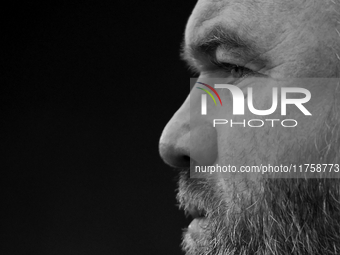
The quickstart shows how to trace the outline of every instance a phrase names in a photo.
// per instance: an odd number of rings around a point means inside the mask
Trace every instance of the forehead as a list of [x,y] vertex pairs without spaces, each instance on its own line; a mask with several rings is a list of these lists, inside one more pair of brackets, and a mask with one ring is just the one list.
[[261,43],[262,41],[264,47],[269,46],[277,36],[284,33],[287,29],[287,27],[299,22],[297,16],[301,17],[300,13],[303,8],[303,3],[299,0],[289,0],[285,1],[279,0],[199,0],[187,24],[186,37],[186,42],[192,42],[204,34],[210,28],[219,23],[225,25],[228,29],[235,30],[241,35],[246,34]]

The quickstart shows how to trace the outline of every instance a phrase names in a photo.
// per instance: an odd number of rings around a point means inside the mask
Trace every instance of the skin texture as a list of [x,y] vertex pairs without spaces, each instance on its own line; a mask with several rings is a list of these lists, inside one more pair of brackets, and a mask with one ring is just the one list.
[[[212,178],[189,179],[189,165],[231,165],[235,166],[268,164],[277,165],[284,163],[302,164],[309,163],[340,163],[339,156],[339,106],[340,90],[338,82],[339,75],[340,15],[339,9],[340,3],[333,1],[273,0],[269,1],[259,0],[254,1],[244,0],[199,0],[188,22],[185,34],[185,51],[206,36],[212,28],[218,25],[238,33],[254,42],[258,51],[257,55],[235,57],[227,48],[220,46],[214,52],[214,56],[221,62],[244,66],[254,72],[242,79],[217,67],[211,67],[211,62],[205,57],[195,54],[185,57],[195,68],[199,74],[198,80],[202,82],[233,84],[243,88],[254,87],[254,103],[257,109],[269,109],[272,87],[300,87],[308,89],[312,95],[312,100],[304,106],[314,115],[306,118],[297,108],[290,108],[285,119],[296,119],[300,125],[295,128],[227,128],[223,126],[212,127],[211,120],[222,115],[227,119],[266,119],[266,116],[255,116],[248,112],[243,116],[237,118],[223,108],[213,107],[213,102],[208,102],[209,115],[203,117],[200,112],[202,90],[194,90],[166,126],[160,140],[160,154],[166,163],[181,170],[178,194],[179,207],[186,210],[192,206],[205,210],[209,223],[204,230],[197,233],[184,232],[183,247],[187,254],[340,254],[340,179],[315,178],[311,179],[267,179],[255,174],[220,174]],[[226,108],[232,108],[231,94],[227,91],[221,91],[220,96]],[[281,119],[280,111],[276,111],[271,117]],[[261,86],[257,79],[262,79]]]

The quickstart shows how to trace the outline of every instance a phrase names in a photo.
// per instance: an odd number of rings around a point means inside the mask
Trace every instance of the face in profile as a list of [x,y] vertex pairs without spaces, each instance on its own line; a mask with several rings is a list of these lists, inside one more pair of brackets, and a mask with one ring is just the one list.
[[[166,126],[160,140],[160,154],[166,163],[180,170],[179,185],[177,198],[181,209],[194,218],[183,234],[183,250],[188,254],[340,254],[340,172],[332,178],[266,178],[259,173],[248,174],[243,172],[216,173],[213,177],[203,174],[196,178],[190,178],[190,166],[233,166],[239,170],[242,166],[279,165],[292,164],[296,167],[306,164],[340,164],[339,154],[340,122],[340,86],[338,82],[340,68],[340,2],[328,0],[290,0],[286,1],[244,0],[199,0],[187,24],[183,46],[182,57],[197,74],[199,84],[209,84],[213,87],[214,83],[234,85],[243,92],[246,100],[250,95],[247,88],[253,87],[252,99],[257,109],[269,109],[274,86],[282,93],[282,89],[300,87],[310,91],[312,100],[300,107],[291,105],[283,119],[294,119],[299,126],[287,128],[281,124],[282,114],[279,110],[271,115],[269,119],[279,119],[278,125],[274,127],[272,122],[259,128],[225,125],[213,125],[212,120],[221,114],[228,120],[240,121],[252,115],[236,116],[222,109],[235,109],[231,91],[227,90],[217,91],[225,108],[215,108],[211,99],[207,105],[209,114],[201,114],[202,90],[192,89],[190,95]],[[301,113],[304,106],[313,116],[309,117]],[[266,120],[269,116],[256,116],[256,120]]]

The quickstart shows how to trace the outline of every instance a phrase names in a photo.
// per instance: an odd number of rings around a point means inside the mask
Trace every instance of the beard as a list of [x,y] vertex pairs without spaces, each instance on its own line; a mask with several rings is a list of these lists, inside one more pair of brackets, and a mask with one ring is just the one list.
[[[189,255],[201,255],[205,254],[218,255],[226,254],[230,255],[242,254],[246,255],[257,254],[340,254],[340,178],[303,178],[275,179],[263,178],[257,181],[245,179],[236,180],[232,178],[220,179],[191,179],[189,175],[190,169],[185,169],[180,173],[177,199],[180,208],[189,212],[193,206],[197,210],[204,211],[206,225],[199,230],[194,232],[186,230],[183,236],[182,249]],[[294,152],[295,157],[287,157],[297,164],[303,164],[313,159],[320,163],[330,163],[339,164],[339,123],[338,110],[333,108],[325,120],[326,125],[318,131],[318,137],[308,145],[306,143],[304,151]],[[229,187],[227,193],[225,187]],[[340,177],[340,173],[336,174]]]
[[[185,232],[182,246],[187,255],[214,254],[326,254],[340,254],[340,187],[338,179],[265,179],[258,183],[244,181],[235,183],[227,180],[222,180],[232,186],[234,191],[226,202],[225,193],[216,180],[188,179],[187,172],[183,171],[180,176],[178,199],[181,208],[185,210],[192,206],[205,211],[208,224],[201,232],[195,233]],[[242,186],[242,192],[238,187]],[[244,192],[244,187],[248,188]]]

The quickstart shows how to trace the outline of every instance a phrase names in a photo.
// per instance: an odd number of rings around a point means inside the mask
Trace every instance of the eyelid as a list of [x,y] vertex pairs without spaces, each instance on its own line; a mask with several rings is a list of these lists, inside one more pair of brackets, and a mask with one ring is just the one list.
[[218,63],[226,63],[251,70],[254,72],[257,72],[262,69],[266,66],[266,60],[261,58],[259,55],[257,55],[251,58],[245,56],[235,51],[225,51],[227,50],[221,48],[217,48],[215,52],[212,56],[213,60],[215,60],[217,64]]
[[214,54],[214,58],[217,62],[226,63],[230,63],[234,64],[238,66],[245,66],[243,65],[247,62],[244,56],[236,51],[234,50],[226,50],[219,47],[220,48],[217,48],[215,53]]

